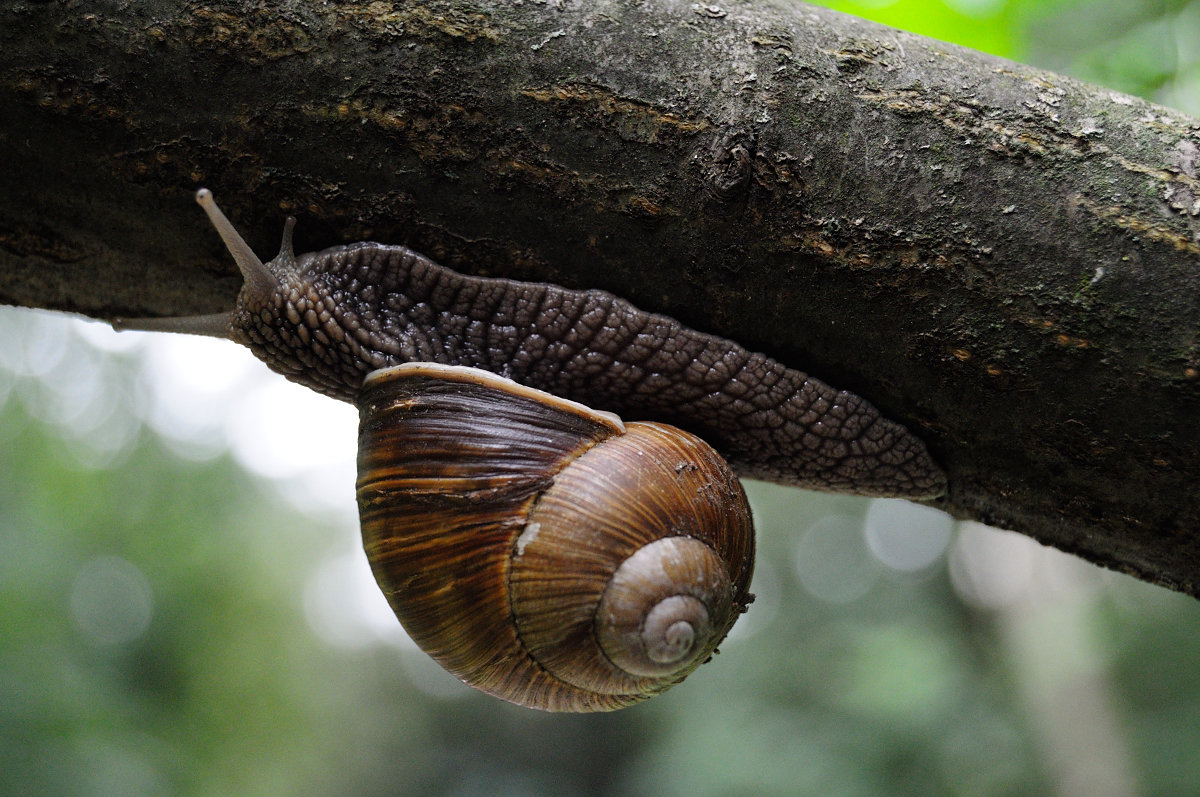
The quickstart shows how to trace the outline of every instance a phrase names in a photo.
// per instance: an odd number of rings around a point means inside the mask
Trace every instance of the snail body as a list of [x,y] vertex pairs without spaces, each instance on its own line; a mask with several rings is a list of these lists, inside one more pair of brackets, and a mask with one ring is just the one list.
[[754,544],[750,513],[737,474],[823,490],[920,498],[942,493],[946,480],[919,439],[864,400],[722,338],[692,330],[665,316],[645,312],[607,292],[459,275],[404,247],[362,243],[296,256],[291,249],[294,220],[288,218],[279,255],[264,265],[202,189],[196,196],[244,274],[236,309],[209,316],[113,323],[115,327],[215,335],[245,344],[274,371],[324,394],[358,404],[360,416],[358,500],[364,545],[375,577],[400,621],[419,646],[468,684],[515,703],[548,710],[589,711],[616,709],[660,693],[706,661],[748,603]]
[[360,427],[358,498],[364,546],[378,583],[412,639],[450,672],[479,689],[518,704],[557,711],[613,710],[656,694],[678,682],[710,656],[748,603],[754,541],[749,507],[737,479],[711,447],[687,432],[658,423],[630,423],[476,369],[411,363],[371,373],[359,395]]
[[294,256],[291,240],[294,219],[288,219],[279,255],[264,265],[216,206],[207,188],[196,196],[237,262],[246,282],[232,313],[138,322],[138,328],[216,335],[245,344],[272,369],[321,393],[352,402],[368,372],[411,361],[478,367],[529,386],[633,419],[660,420],[688,429],[714,445],[739,475],[818,490],[919,499],[936,497],[945,491],[945,477],[920,439],[856,394],[838,389],[725,338],[695,331],[668,317],[643,311],[604,290],[572,290],[553,285],[462,275],[402,246],[360,243]]

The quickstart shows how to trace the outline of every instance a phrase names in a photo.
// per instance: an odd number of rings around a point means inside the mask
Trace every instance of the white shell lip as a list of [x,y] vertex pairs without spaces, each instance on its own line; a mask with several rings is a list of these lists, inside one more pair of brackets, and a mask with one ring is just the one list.
[[372,371],[364,378],[364,387],[382,381],[388,381],[413,376],[427,376],[454,382],[481,386],[503,391],[512,395],[550,405],[561,411],[580,416],[611,428],[620,435],[626,431],[625,424],[619,416],[607,411],[597,410],[580,403],[534,388],[523,385],[513,380],[479,368],[428,362],[409,362]]

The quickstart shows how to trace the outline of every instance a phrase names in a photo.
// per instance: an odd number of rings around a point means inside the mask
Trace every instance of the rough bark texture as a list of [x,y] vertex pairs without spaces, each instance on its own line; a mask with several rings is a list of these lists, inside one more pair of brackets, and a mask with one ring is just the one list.
[[1200,589],[1200,122],[1126,96],[816,8],[790,3],[622,1],[287,3],[127,1],[118,4],[7,2],[0,19],[0,301],[109,316],[213,312],[230,307],[239,281],[190,194],[207,184],[260,253],[274,252],[285,214],[297,214],[299,250],[362,239],[406,244],[462,271],[604,288],[701,329],[719,333],[865,396],[922,435],[950,474],[950,494],[937,504],[957,515],[1020,531],[1100,563],[1197,595]]

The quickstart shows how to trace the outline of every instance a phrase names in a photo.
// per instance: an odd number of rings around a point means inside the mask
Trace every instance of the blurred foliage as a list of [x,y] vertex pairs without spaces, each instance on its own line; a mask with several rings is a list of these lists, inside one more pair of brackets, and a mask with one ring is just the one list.
[[1200,114],[1200,2],[1193,0],[894,0],[821,0],[814,3],[906,30],[1066,74],[1106,87],[1140,96],[1192,114]]
[[[513,707],[469,691],[435,669],[421,653],[393,638],[339,642],[321,631],[306,603],[324,567],[352,547],[355,530],[336,517],[298,510],[274,485],[250,478],[226,451],[186,451],[149,430],[133,409],[147,404],[137,354],[97,350],[59,320],[5,309],[0,315],[0,705],[0,795],[439,795],[862,795],[1187,794],[1200,782],[1200,603],[1093,567],[1016,538],[888,503],[749,485],[759,527],[758,601],[713,662],[661,698],[612,715],[552,716]],[[1034,2],[1030,0],[898,1],[828,5],[903,28],[1031,62],[1196,111],[1198,2]],[[86,385],[92,409],[73,404]]]
[[1100,85],[1148,98],[1194,115],[1200,115],[1200,3],[1195,0],[1076,0],[1049,4],[1044,14],[1027,27],[1021,58],[1049,69],[1069,74]]

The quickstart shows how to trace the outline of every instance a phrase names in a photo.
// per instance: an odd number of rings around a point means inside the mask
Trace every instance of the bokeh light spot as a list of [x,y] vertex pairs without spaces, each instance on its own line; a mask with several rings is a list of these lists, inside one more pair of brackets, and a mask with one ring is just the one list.
[[95,644],[105,646],[129,643],[141,637],[148,629],[153,613],[153,592],[147,579],[134,564],[121,557],[106,555],[88,560],[81,566],[74,579],[70,593],[70,613],[77,627],[84,636]]
[[891,569],[903,572],[912,572],[924,569],[935,563],[948,547],[954,522],[948,514],[935,509],[899,499],[875,499],[871,504],[864,521],[864,532],[868,548],[879,561]]

